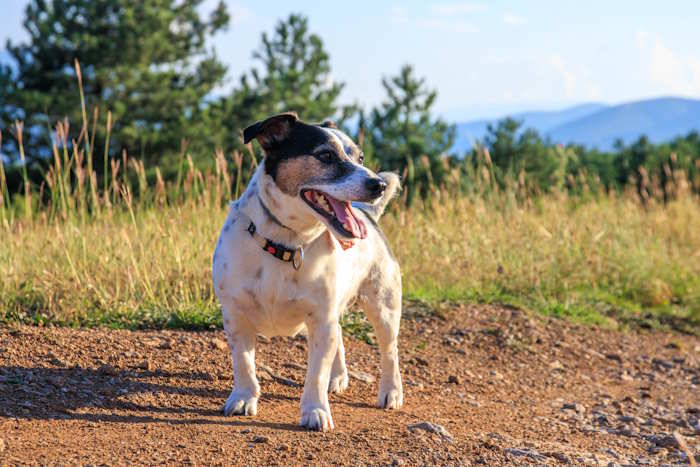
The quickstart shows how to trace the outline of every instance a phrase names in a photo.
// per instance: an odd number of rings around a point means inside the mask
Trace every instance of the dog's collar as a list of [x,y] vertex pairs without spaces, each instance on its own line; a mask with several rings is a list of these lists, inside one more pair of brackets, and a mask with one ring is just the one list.
[[275,242],[259,234],[253,221],[251,219],[246,230],[257,244],[265,251],[281,261],[291,262],[294,269],[298,270],[302,267],[304,255],[303,246],[299,246],[298,248],[289,248],[284,245]]

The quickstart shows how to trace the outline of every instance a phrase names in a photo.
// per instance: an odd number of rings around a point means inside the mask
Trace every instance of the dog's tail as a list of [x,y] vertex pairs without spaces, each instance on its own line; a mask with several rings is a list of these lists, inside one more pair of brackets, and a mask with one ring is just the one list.
[[380,218],[389,202],[397,195],[401,188],[399,176],[395,173],[391,172],[381,172],[377,174],[388,184],[382,196],[378,200],[373,203],[364,203],[358,202],[353,204],[364,211],[376,221]]

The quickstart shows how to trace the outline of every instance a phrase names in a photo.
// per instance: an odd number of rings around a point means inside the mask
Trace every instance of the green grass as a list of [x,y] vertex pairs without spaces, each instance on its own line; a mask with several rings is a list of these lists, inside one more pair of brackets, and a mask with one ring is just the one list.
[[[538,209],[525,207],[495,208],[482,199],[456,198],[429,206],[415,206],[387,213],[382,224],[402,266],[406,308],[415,308],[415,304],[439,311],[441,303],[502,303],[534,312],[609,327],[636,325],[672,328],[696,334],[700,323],[700,212],[696,200],[688,197],[666,206],[641,207],[623,197],[591,202],[572,208],[566,200],[549,196]],[[186,202],[182,205],[108,211],[95,219],[49,219],[39,213],[29,225],[18,221],[2,230],[3,241],[0,248],[0,321],[47,325],[153,328],[172,327],[199,329],[222,325],[210,278],[210,259],[226,210],[218,205]],[[361,317],[351,313],[345,320],[346,329],[371,342],[370,331]]]

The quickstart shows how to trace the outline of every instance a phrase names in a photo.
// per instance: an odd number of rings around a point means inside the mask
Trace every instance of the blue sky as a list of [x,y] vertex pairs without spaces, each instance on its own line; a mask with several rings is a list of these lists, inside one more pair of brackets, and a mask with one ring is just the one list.
[[[252,66],[251,53],[258,46],[261,32],[271,31],[276,21],[292,12],[301,12],[309,17],[311,29],[321,36],[331,56],[333,79],[347,83],[341,100],[371,106],[383,99],[380,77],[396,73],[403,63],[410,63],[440,93],[435,110],[454,120],[496,116],[528,109],[553,109],[584,102],[616,103],[650,97],[672,95],[700,98],[700,30],[697,26],[700,10],[699,1],[561,1],[427,2],[423,1],[387,2],[357,0],[353,2],[265,1],[227,0],[233,20],[229,30],[216,36],[211,44],[228,67],[231,86],[241,73]],[[0,44],[4,45],[6,39],[21,40],[25,37],[21,24],[25,0],[0,0],[3,11],[0,21]],[[202,10],[209,11],[218,0],[206,0]]]

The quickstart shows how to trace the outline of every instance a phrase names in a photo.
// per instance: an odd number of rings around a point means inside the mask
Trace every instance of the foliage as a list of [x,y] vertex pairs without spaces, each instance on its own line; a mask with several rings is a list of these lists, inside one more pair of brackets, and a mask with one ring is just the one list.
[[[123,148],[147,161],[159,161],[165,156],[179,153],[181,138],[204,144],[209,126],[202,112],[203,99],[223,80],[225,68],[205,46],[208,37],[226,27],[229,18],[222,1],[207,20],[196,12],[203,0],[156,0],[145,2],[137,0],[32,0],[26,8],[24,26],[30,36],[27,43],[15,44],[8,41],[7,48],[16,63],[16,71],[6,66],[0,72],[0,124],[7,129],[16,120],[24,120],[29,131],[25,133],[25,145],[31,161],[51,158],[49,129],[66,116],[72,121],[84,120],[85,107],[76,106],[80,101],[74,82],[74,60],[83,63],[82,79],[87,109],[102,107],[101,121],[105,122],[110,110],[113,130],[111,145],[118,156]],[[105,132],[101,131],[96,136],[98,141],[104,141]]]
[[378,108],[372,110],[367,132],[371,135],[372,153],[384,170],[394,170],[405,175],[405,180],[410,189],[409,196],[411,200],[418,194],[425,194],[429,185],[433,184],[440,186],[445,180],[448,174],[446,156],[454,141],[454,127],[433,116],[431,110],[437,97],[437,92],[426,87],[425,79],[419,79],[414,74],[413,68],[409,65],[404,65],[397,76],[382,79],[382,83],[388,99]]

